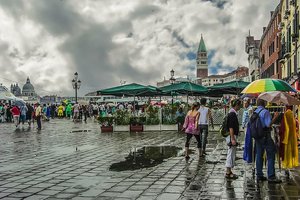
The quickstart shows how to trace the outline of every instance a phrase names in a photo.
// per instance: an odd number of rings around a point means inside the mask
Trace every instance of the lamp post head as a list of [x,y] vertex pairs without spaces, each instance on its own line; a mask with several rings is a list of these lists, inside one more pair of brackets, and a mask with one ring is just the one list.
[[77,85],[77,89],[79,89],[81,85],[81,80],[78,80]]
[[74,78],[72,81],[72,85],[75,90],[75,82],[76,82]]
[[172,78],[173,76],[174,78],[174,72],[173,68],[170,72]]
[[74,75],[75,79],[76,81],[78,78],[78,73],[76,71]]

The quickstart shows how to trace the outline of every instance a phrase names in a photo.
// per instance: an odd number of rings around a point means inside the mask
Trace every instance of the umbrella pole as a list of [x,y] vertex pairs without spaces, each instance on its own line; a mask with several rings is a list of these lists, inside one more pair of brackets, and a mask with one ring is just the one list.
[[134,101],[133,105],[134,103],[133,107],[134,117],[135,115],[135,94],[134,96]]

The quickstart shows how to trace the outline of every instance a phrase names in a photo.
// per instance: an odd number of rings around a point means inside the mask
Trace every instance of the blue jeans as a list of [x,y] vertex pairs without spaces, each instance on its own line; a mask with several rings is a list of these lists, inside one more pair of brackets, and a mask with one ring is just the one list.
[[267,165],[268,167],[267,172],[268,178],[274,178],[275,176],[275,161],[276,147],[270,133],[268,133],[266,138],[259,139],[255,141],[256,149],[256,173],[257,177],[262,177],[263,175],[262,169],[263,167],[263,155],[266,150],[267,158]]
[[20,123],[21,121],[23,125],[24,124],[26,120],[26,115],[20,115]]
[[200,133],[200,146],[201,144],[200,149],[201,147],[204,153],[205,151],[207,142],[208,132],[208,125],[199,125]]

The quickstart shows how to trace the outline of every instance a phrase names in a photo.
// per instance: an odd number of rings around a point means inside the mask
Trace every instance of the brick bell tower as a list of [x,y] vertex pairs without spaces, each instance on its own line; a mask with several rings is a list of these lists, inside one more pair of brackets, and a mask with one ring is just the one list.
[[201,33],[201,38],[198,49],[197,56],[197,78],[201,78],[200,79],[208,77],[208,59],[206,47],[204,41],[202,34]]

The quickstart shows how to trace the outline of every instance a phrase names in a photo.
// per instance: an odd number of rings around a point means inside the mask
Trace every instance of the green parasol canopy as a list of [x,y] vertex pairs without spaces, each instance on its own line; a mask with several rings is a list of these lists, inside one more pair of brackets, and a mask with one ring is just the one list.
[[240,94],[242,90],[250,84],[249,82],[239,81],[233,81],[229,82],[218,84],[208,87],[209,91],[209,93],[214,94]]
[[160,88],[165,95],[180,94],[192,96],[196,96],[205,95],[208,91],[209,90],[205,87],[194,83],[188,82],[179,82],[181,83],[176,83],[171,85],[165,86]]
[[146,86],[134,83],[130,84],[115,87],[109,88],[102,90],[96,92],[99,94],[104,95],[125,96],[155,96],[160,94],[161,92],[161,90],[153,86]]

